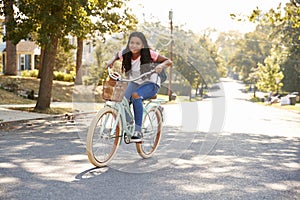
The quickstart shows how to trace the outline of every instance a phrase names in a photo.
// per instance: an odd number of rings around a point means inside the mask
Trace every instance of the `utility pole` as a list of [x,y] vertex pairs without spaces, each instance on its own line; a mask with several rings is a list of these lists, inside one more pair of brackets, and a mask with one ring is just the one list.
[[[173,13],[172,8],[169,12],[170,27],[171,35],[170,52],[170,59],[172,62],[173,58]],[[172,99],[172,86],[171,88],[172,84],[172,67],[169,67],[169,85],[168,89],[169,101],[173,100]]]

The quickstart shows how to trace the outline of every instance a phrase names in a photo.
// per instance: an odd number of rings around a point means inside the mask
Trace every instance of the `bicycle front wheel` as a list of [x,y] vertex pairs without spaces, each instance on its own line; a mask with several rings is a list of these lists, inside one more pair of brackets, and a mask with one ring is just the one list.
[[98,113],[92,122],[89,128],[87,136],[86,144],[86,148],[89,161],[94,165],[100,167],[106,166],[111,160],[115,154],[120,143],[121,131],[121,121],[116,110],[111,108],[105,108]]
[[144,158],[148,158],[152,156],[156,150],[159,144],[162,132],[162,116],[160,110],[156,107],[152,107],[145,115],[144,117],[142,129],[143,135],[143,142],[141,143],[136,143],[136,148],[139,155]]

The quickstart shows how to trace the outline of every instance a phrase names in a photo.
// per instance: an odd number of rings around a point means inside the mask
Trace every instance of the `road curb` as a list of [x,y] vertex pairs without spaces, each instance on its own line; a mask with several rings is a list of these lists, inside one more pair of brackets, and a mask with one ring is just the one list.
[[12,121],[0,122],[0,130],[6,129],[10,127],[11,126],[19,125],[21,124],[25,124],[31,121],[48,120],[54,119],[65,118],[67,120],[72,120],[76,117],[82,115],[92,114],[95,113],[96,115],[97,111],[91,111],[89,112],[73,113],[69,113],[56,115],[44,117],[33,118],[29,119],[16,120]]

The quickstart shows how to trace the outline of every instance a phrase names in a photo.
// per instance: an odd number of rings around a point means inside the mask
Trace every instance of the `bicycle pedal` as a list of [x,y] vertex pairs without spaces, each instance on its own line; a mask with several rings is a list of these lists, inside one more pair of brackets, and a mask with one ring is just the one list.
[[131,139],[129,143],[143,143],[143,140],[139,141],[133,141]]

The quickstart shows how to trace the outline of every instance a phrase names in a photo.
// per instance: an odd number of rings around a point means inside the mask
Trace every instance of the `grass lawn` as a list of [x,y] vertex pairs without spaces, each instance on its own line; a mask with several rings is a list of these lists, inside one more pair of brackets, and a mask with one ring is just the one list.
[[[59,81],[53,81],[52,96],[52,102],[73,102],[74,98],[76,102],[85,101],[90,101],[92,96],[95,100],[95,102],[102,102],[100,87],[90,86],[75,86],[74,88],[74,83]],[[8,76],[0,75],[0,105],[9,104],[36,104],[36,100],[31,100],[20,96],[12,92],[8,92],[2,88],[8,85],[12,85],[16,86],[18,91],[19,90],[29,91],[33,90],[36,96],[38,93],[40,80],[36,78],[25,77],[15,76]],[[71,108],[59,108],[55,107],[43,112],[49,114],[59,114],[63,113],[70,112]],[[25,107],[16,107],[11,109],[13,109],[26,111],[33,112],[33,107],[23,106]]]
[[[13,76],[8,76],[0,75],[0,84],[2,89],[5,85],[9,84],[13,84],[17,85],[19,91],[20,90],[33,90],[36,95],[38,94],[40,80],[36,78],[27,77]],[[59,81],[53,81],[53,85],[52,94],[53,101],[70,102],[72,101],[72,97],[74,85],[74,83],[65,82]],[[10,99],[7,99],[6,96],[8,94],[1,94],[0,99],[1,99],[0,104],[13,104],[18,102],[21,101],[21,98],[17,98],[18,100],[17,102],[13,101],[15,100],[14,98]],[[25,99],[24,103],[31,103],[36,101],[26,101],[29,99]]]
[[16,95],[11,92],[9,92],[3,89],[0,89],[0,103],[1,105],[6,104],[31,104],[36,102],[36,101],[28,99],[26,99],[17,95]]
[[[97,103],[102,101],[101,95],[100,86],[94,87],[96,86],[74,86],[74,83],[61,81],[53,81],[52,94],[52,102],[72,102],[76,97],[76,101],[86,101],[87,95],[93,95]],[[30,92],[32,89],[37,96],[39,89],[39,84],[40,80],[36,78],[25,77],[15,76],[6,76],[0,75],[0,84],[2,89],[6,85],[13,83],[18,86],[18,90],[29,90]],[[0,98],[0,104],[18,104],[35,103],[36,101],[31,100],[21,97],[10,92],[6,92],[5,90],[1,89]]]
[[267,103],[261,102],[259,102],[257,103],[265,106],[269,106],[273,107],[287,110],[294,111],[300,114],[300,104],[298,103],[295,105],[280,105],[280,103],[274,103],[270,105],[265,104]]

